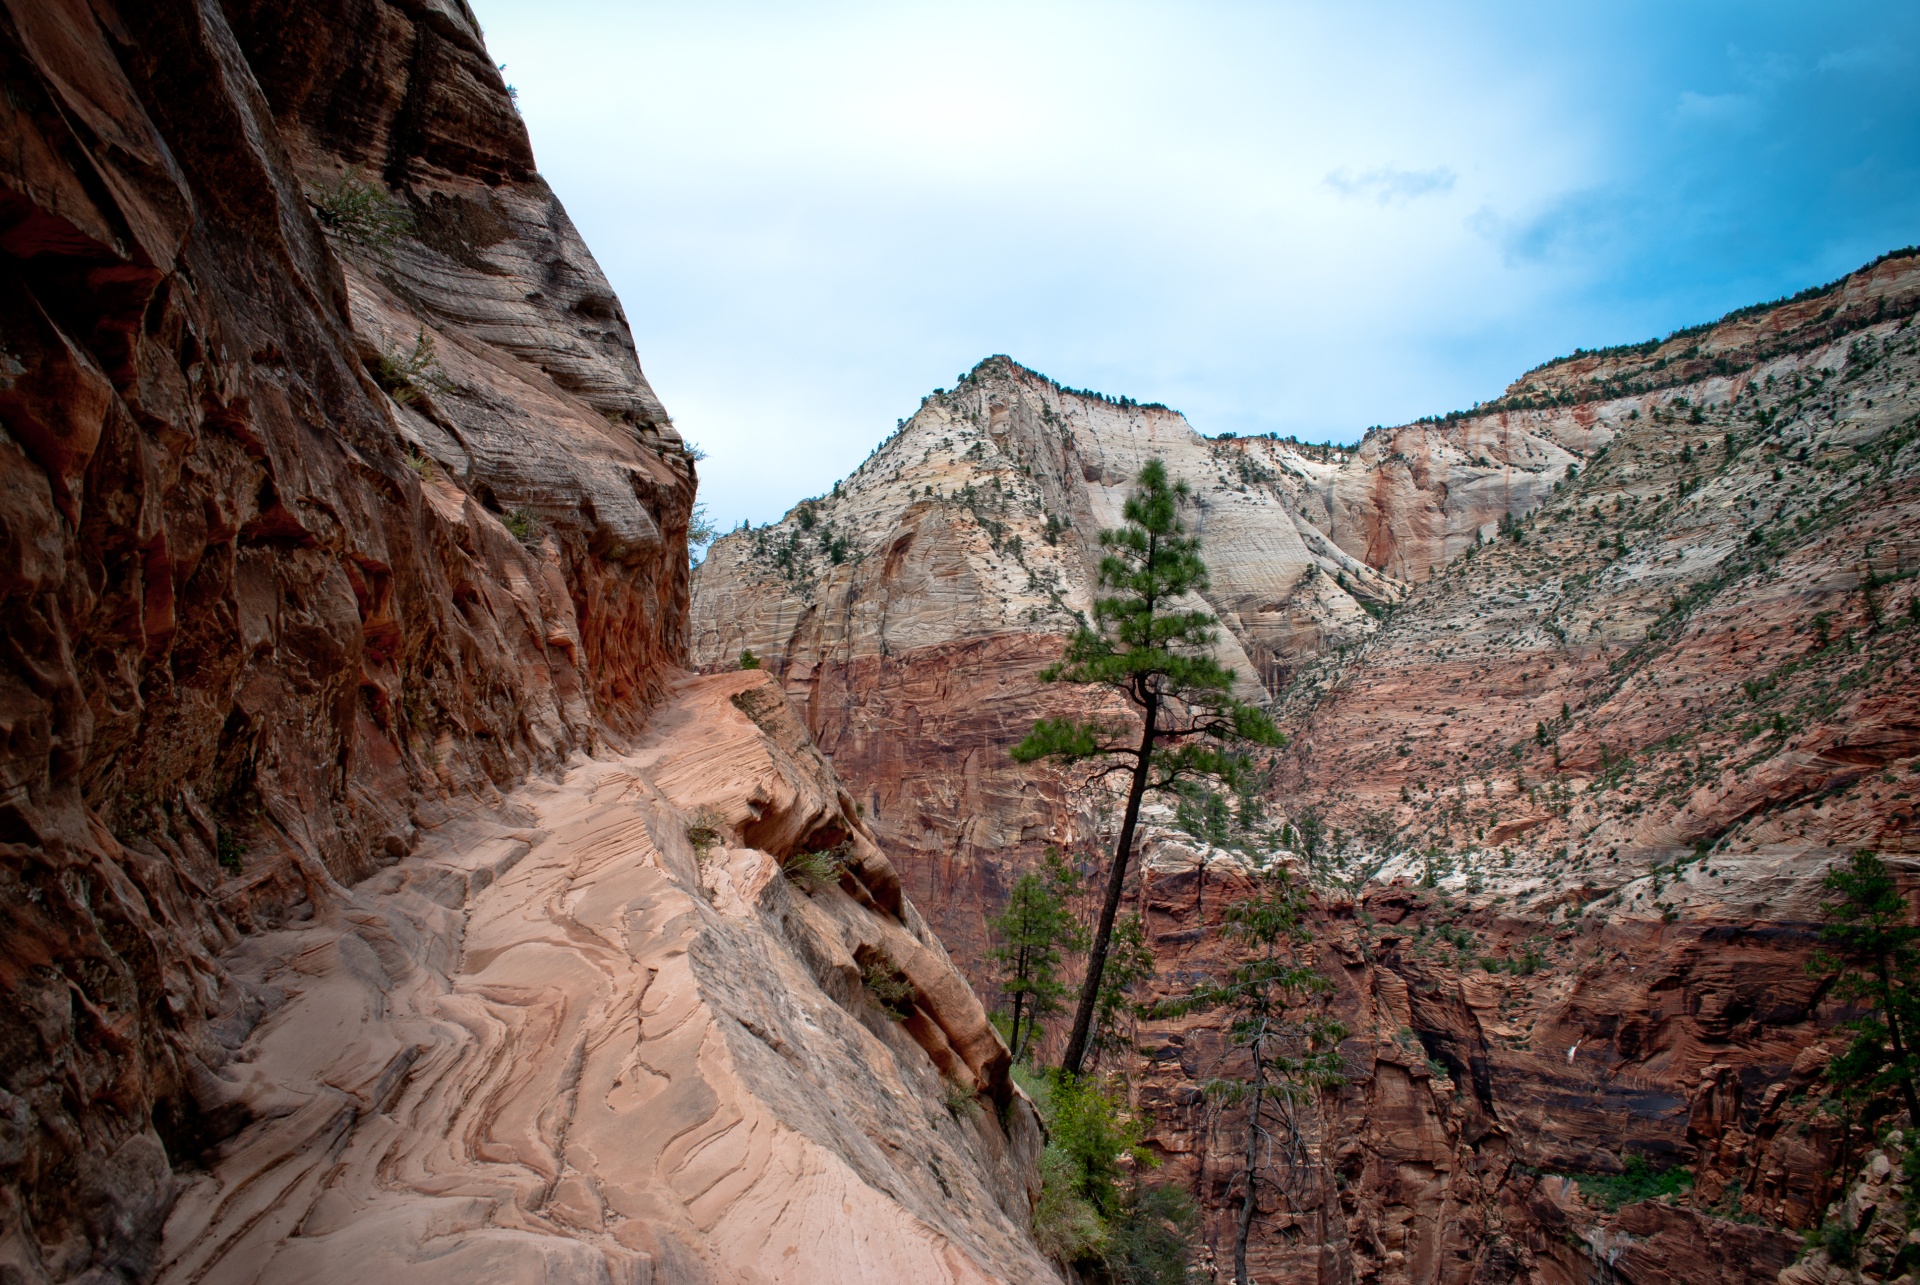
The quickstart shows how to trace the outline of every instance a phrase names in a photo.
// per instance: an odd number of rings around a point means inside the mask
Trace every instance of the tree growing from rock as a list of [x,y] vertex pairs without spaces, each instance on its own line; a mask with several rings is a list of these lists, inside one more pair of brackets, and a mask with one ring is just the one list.
[[1012,1006],[1007,1043],[1016,1062],[1029,1051],[1043,1019],[1063,1010],[1060,1000],[1068,988],[1058,977],[1064,953],[1085,950],[1085,932],[1069,907],[1070,899],[1079,891],[1080,875],[1050,846],[1043,871],[1027,871],[1013,885],[1006,910],[989,923],[1000,943],[988,953],[1002,970],[1002,991]]
[[1127,779],[1127,800],[1062,1067],[1077,1075],[1084,1061],[1144,797],[1198,777],[1236,784],[1247,772],[1244,746],[1279,746],[1283,739],[1265,712],[1232,696],[1235,676],[1209,653],[1218,633],[1215,616],[1190,604],[1209,582],[1198,538],[1187,534],[1179,512],[1191,494],[1183,483],[1170,482],[1162,461],[1147,461],[1123,510],[1123,526],[1099,534],[1106,553],[1098,567],[1098,584],[1107,593],[1095,600],[1093,623],[1076,630],[1061,662],[1042,672],[1042,679],[1105,687],[1121,695],[1139,714],[1138,731],[1074,718],[1041,719],[1011,752],[1016,762],[1100,763],[1094,778],[1123,773]]
[[1807,965],[1816,974],[1834,974],[1833,994],[1842,1000],[1863,1001],[1874,1007],[1848,1024],[1856,1034],[1852,1045],[1829,1066],[1828,1076],[1835,1085],[1870,1093],[1897,1088],[1914,1126],[1920,1126],[1920,1095],[1915,1092],[1915,1065],[1920,1056],[1913,1043],[1920,1024],[1920,928],[1913,925],[1911,910],[1883,861],[1871,851],[1860,849],[1846,866],[1834,866],[1822,882],[1837,897],[1824,905],[1825,920],[1820,933],[1823,949]]
[[1245,1053],[1245,1074],[1217,1077],[1206,1086],[1208,1097],[1220,1106],[1247,1107],[1240,1168],[1241,1204],[1235,1230],[1234,1267],[1236,1285],[1251,1285],[1246,1253],[1257,1205],[1263,1159],[1279,1149],[1283,1165],[1291,1172],[1306,1166],[1304,1142],[1297,1124],[1297,1109],[1314,1092],[1337,1085],[1345,1078],[1338,1044],[1347,1031],[1323,1010],[1333,983],[1312,963],[1302,895],[1282,868],[1265,872],[1254,895],[1229,907],[1220,931],[1232,948],[1234,962],[1222,978],[1194,987],[1185,997],[1163,1004],[1158,1011],[1170,1015],[1199,1010],[1223,1010],[1230,1015],[1229,1041]]

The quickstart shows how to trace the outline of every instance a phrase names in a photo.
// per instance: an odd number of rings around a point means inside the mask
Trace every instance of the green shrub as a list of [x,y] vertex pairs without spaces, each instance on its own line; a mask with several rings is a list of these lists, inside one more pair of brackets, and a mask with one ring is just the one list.
[[538,545],[545,533],[545,526],[531,510],[521,507],[504,516],[502,522],[508,532],[524,545],[531,547]]
[[1098,1258],[1106,1247],[1109,1233],[1105,1222],[1092,1204],[1077,1194],[1078,1175],[1071,1158],[1058,1147],[1049,1144],[1042,1153],[1040,1168],[1042,1183],[1041,1195],[1034,1208],[1032,1229],[1035,1241],[1044,1254],[1062,1263],[1073,1263]]
[[1853,1268],[1858,1257],[1859,1237],[1852,1227],[1842,1221],[1832,1220],[1815,1229],[1810,1229],[1805,1233],[1809,1249],[1823,1249],[1832,1263],[1843,1268]]
[[231,830],[223,827],[218,831],[216,843],[218,865],[230,872],[237,873],[241,870],[245,846]]
[[838,885],[845,862],[845,850],[843,846],[826,850],[797,852],[788,857],[782,866],[783,873],[792,882],[810,892],[816,892]]
[[1691,1173],[1682,1167],[1654,1170],[1641,1155],[1628,1157],[1622,1174],[1569,1174],[1577,1181],[1583,1194],[1611,1211],[1628,1204],[1639,1203],[1666,1195],[1679,1195],[1690,1189],[1693,1181]]
[[1042,1249],[1058,1261],[1075,1267],[1083,1280],[1121,1285],[1183,1285],[1199,1218],[1190,1201],[1178,1187],[1147,1184],[1141,1176],[1158,1162],[1140,1143],[1140,1125],[1124,1113],[1120,1099],[1093,1077],[1072,1077],[1058,1071],[1032,1077],[1016,1066],[1015,1078],[1035,1101],[1050,1134],[1041,1162],[1042,1192],[1034,1213],[1034,1237]]
[[877,1007],[892,1020],[903,1021],[913,1015],[916,990],[892,960],[879,952],[872,952],[861,963],[862,981]]
[[738,664],[741,670],[757,670],[761,668],[761,661],[751,649],[743,649],[739,656]]
[[421,326],[418,330],[412,348],[405,352],[391,347],[386,347],[374,361],[372,372],[376,382],[397,404],[409,404],[428,394],[444,394],[452,391],[455,386],[439,367],[434,337]]
[[386,249],[399,237],[412,231],[413,223],[410,211],[380,187],[364,180],[357,166],[347,170],[336,183],[309,194],[309,201],[318,220],[325,229],[342,241],[373,249]]
[[723,832],[718,819],[710,813],[703,811],[686,827],[686,838],[700,859],[704,860],[709,850],[720,842],[723,837]]

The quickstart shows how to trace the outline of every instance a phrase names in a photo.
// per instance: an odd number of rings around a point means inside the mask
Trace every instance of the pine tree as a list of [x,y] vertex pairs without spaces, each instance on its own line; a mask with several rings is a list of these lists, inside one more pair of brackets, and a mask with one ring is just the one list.
[[1852,1045],[1828,1067],[1832,1082],[1858,1092],[1898,1088],[1913,1125],[1920,1126],[1920,1094],[1916,1094],[1914,1071],[1920,1055],[1913,1042],[1920,1025],[1920,927],[1914,927],[1910,908],[1879,856],[1865,849],[1857,851],[1848,866],[1832,868],[1822,882],[1837,898],[1824,906],[1827,921],[1819,934],[1825,948],[1807,964],[1813,974],[1837,974],[1832,993],[1839,999],[1869,1001],[1875,1009],[1849,1023],[1856,1034]]
[[988,953],[1002,969],[1002,992],[1011,1003],[1011,1020],[1008,1032],[1010,1052],[1016,1061],[1030,1048],[1042,1019],[1063,1010],[1059,999],[1067,990],[1058,975],[1064,951],[1085,950],[1084,932],[1067,905],[1079,890],[1080,876],[1062,857],[1058,849],[1049,846],[1043,871],[1026,871],[1013,885],[1006,910],[988,924],[1000,943]]
[[1154,977],[1155,961],[1141,916],[1136,913],[1121,918],[1116,924],[1095,1007],[1094,1021],[1090,1032],[1088,1055],[1096,1063],[1107,1053],[1130,1047],[1130,1036],[1122,1030],[1122,1019],[1134,1016],[1141,1010],[1132,997],[1135,986]]
[[1240,1174],[1242,1204],[1236,1226],[1234,1279],[1237,1285],[1251,1285],[1245,1256],[1257,1207],[1263,1141],[1270,1147],[1275,1125],[1285,1135],[1282,1142],[1290,1167],[1302,1159],[1295,1109],[1311,1092],[1339,1084],[1345,1079],[1338,1044],[1347,1031],[1323,1011],[1333,983],[1312,964],[1302,898],[1283,869],[1266,873],[1254,895],[1228,908],[1221,934],[1234,948],[1236,961],[1222,979],[1195,987],[1186,997],[1159,1006],[1167,1014],[1223,1008],[1230,1015],[1229,1040],[1247,1054],[1248,1072],[1242,1077],[1218,1077],[1207,1085],[1208,1096],[1222,1105],[1245,1105],[1247,1110]]
[[1198,538],[1187,535],[1178,511],[1190,494],[1184,484],[1171,483],[1157,458],[1144,465],[1123,510],[1124,526],[1101,532],[1100,543],[1108,550],[1098,569],[1099,585],[1109,593],[1094,602],[1094,626],[1084,626],[1071,637],[1063,661],[1042,672],[1042,679],[1103,686],[1121,694],[1140,715],[1137,741],[1110,725],[1067,718],[1040,720],[1011,754],[1016,762],[1101,763],[1097,775],[1128,774],[1127,801],[1062,1068],[1077,1075],[1085,1059],[1116,917],[1126,881],[1141,804],[1146,793],[1172,789],[1188,779],[1212,777],[1235,785],[1247,772],[1242,745],[1279,745],[1283,740],[1266,713],[1231,696],[1235,676],[1208,653],[1217,636],[1215,617],[1206,611],[1182,606],[1208,586]]

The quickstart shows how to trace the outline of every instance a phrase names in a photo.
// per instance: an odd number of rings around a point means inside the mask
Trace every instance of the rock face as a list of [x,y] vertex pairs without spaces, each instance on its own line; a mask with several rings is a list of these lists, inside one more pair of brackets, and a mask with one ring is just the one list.
[[[1333,832],[1321,868],[1374,890],[1334,913],[1339,961],[1377,1058],[1398,1032],[1422,1134],[1445,1142],[1426,1195],[1411,1197],[1363,1118],[1327,1129],[1360,1140],[1344,1220],[1355,1272],[1413,1279],[1461,1255],[1495,1255],[1547,1279],[1605,1262],[1635,1280],[1717,1273],[1770,1280],[1840,1191],[1834,1169],[1856,1147],[1820,1078],[1845,1014],[1804,969],[1822,915],[1820,879],[1833,862],[1869,847],[1910,880],[1920,829],[1911,795],[1920,783],[1920,541],[1918,257],[1873,264],[1818,297],[1686,335],[1679,383],[1627,391],[1605,370],[1580,383],[1543,371],[1514,386],[1510,401],[1566,386],[1595,443],[1579,469],[1511,531],[1443,568],[1360,647],[1303,669],[1279,709],[1296,740],[1283,759],[1277,799],[1291,816],[1313,810]],[[1612,1216],[1528,1173],[1617,1173],[1630,1158],[1687,1169],[1693,1188],[1678,1210],[1632,1205]],[[1403,997],[1404,1009],[1373,1015],[1366,994]],[[1711,1247],[1754,1243],[1726,1267]],[[1420,1240],[1436,1216],[1458,1230]],[[1499,1216],[1451,1215],[1472,1204]]]
[[[1210,601],[1292,737],[1272,793],[1283,819],[1320,821],[1325,839],[1293,861],[1321,887],[1318,935],[1347,1026],[1350,1082],[1302,1120],[1308,1164],[1274,1187],[1255,1238],[1260,1279],[1417,1281],[1493,1279],[1772,1280],[1834,1199],[1851,1142],[1821,1077],[1841,1013],[1806,969],[1829,864],[1866,845],[1904,871],[1917,836],[1920,523],[1918,257],[1891,255],[1832,286],[1649,344],[1551,363],[1477,410],[1372,433],[1350,454],[1257,439],[1206,442],[1149,409],[1072,397],[997,359],[926,404],[856,475],[765,531],[734,533],[695,575],[694,655],[718,668],[747,645],[772,665],[906,869],[909,884],[983,994],[992,988],[983,921],[1040,844],[1054,840],[1097,862],[1106,820],[1057,777],[1014,768],[1004,755],[1035,715],[1087,711],[1086,696],[1035,679],[1086,598],[1093,529],[1111,521],[1127,470],[1073,465],[1129,423],[1127,464],[1155,450],[1199,492],[1192,514],[1218,572]],[[1210,1205],[1209,1243],[1229,1242],[1231,1161],[1209,1145],[1226,1120],[1198,1090],[1231,1059],[1215,1024],[1141,1023],[1141,1056],[1119,1062],[1175,1175]],[[1147,839],[1143,904],[1164,980],[1218,968],[1217,910],[1247,886],[1234,854],[1214,853],[1201,915],[1197,846],[1160,820]],[[1610,1178],[1634,1160],[1690,1179],[1677,1200],[1609,1206]],[[1282,564],[1271,551],[1289,531],[1313,557]]]
[[[159,1281],[542,1280],[637,1282],[972,1282],[1056,1280],[1027,1237],[1040,1124],[1008,1078],[1007,1052],[936,938],[899,894],[898,881],[786,702],[761,674],[683,681],[627,753],[584,760],[513,792],[498,815],[454,817],[434,827],[411,857],[359,885],[311,921],[248,938],[228,963],[273,1009],[237,1043],[222,1082],[235,1110],[260,1121],[224,1144],[175,1204],[159,1260]],[[806,890],[782,875],[781,860],[824,847],[848,852],[838,883]],[[882,961],[912,986],[904,1022],[882,1010],[861,979]]]
[[[744,776],[669,783],[649,715],[684,671],[692,462],[642,375],[619,304],[533,163],[524,128],[462,0],[199,4],[34,0],[0,5],[6,101],[0,181],[0,537],[6,743],[0,843],[0,1275],[18,1281],[367,1272],[369,1254],[452,1255],[432,1270],[612,1279],[791,1279],[794,1260],[923,1279],[1044,1278],[1020,1236],[1030,1143],[995,1039],[863,830],[846,826],[863,904],[791,894],[768,863],[844,809],[824,767],[788,728],[737,744]],[[886,950],[923,1003],[900,1027],[863,1015],[852,958]],[[676,803],[784,817],[727,825],[740,850],[696,877]],[[652,1094],[688,1129],[619,1138],[621,1110]],[[875,1093],[926,1104],[944,1121],[876,1115]],[[867,1218],[861,1236],[827,1227],[845,1200]],[[574,807],[605,820],[613,848],[595,849]],[[618,903],[568,904],[589,884],[630,893]],[[580,1096],[589,1063],[610,1075],[597,1106]],[[861,1075],[827,1093],[790,1078]],[[535,772],[559,782],[502,800]]]
[[832,760],[860,789],[861,803],[941,935],[965,960],[979,958],[986,910],[997,904],[1007,871],[1029,862],[1047,840],[1069,841],[1093,822],[1052,775],[1012,770],[1004,751],[1035,717],[1082,706],[1084,695],[1047,689],[1033,678],[1093,604],[1100,528],[1114,526],[1139,466],[1156,454],[1196,490],[1191,522],[1207,541],[1213,580],[1205,598],[1224,623],[1219,649],[1253,697],[1282,689],[1292,668],[1327,644],[1357,641],[1377,626],[1368,610],[1398,600],[1407,588],[1348,555],[1309,519],[1340,453],[1279,442],[1215,443],[1198,436],[1176,412],[1067,390],[1001,356],[984,361],[952,391],[935,394],[830,495],[801,503],[777,525],[724,536],[697,572],[692,611],[693,660],[706,668],[731,668],[748,649],[775,671]]

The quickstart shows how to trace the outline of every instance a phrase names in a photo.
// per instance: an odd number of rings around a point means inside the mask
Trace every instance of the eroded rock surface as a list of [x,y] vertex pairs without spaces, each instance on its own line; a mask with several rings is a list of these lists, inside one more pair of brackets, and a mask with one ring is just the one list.
[[[219,961],[244,933],[352,903],[345,887],[406,855],[438,799],[481,797],[636,730],[683,651],[692,464],[646,384],[606,284],[532,167],[525,132],[464,4],[126,4],[34,0],[0,6],[6,99],[0,183],[0,628],[6,638],[0,851],[1,1271],[20,1280],[135,1277],[146,1271],[181,1168],[246,1121],[219,1088],[227,1039],[259,1016],[259,999]],[[344,190],[398,215],[381,228],[342,217]]]
[[[1377,609],[1344,634],[1324,614],[1288,635],[1249,632],[1247,598],[1213,603],[1251,664],[1264,637],[1286,663],[1260,672],[1291,740],[1271,796],[1282,820],[1320,820],[1317,849],[1283,856],[1320,887],[1317,932],[1347,1025],[1350,1084],[1302,1116],[1305,1165],[1275,1176],[1256,1233],[1255,1270],[1271,1280],[1771,1280],[1798,1255],[1800,1233],[1832,1216],[1853,1138],[1821,1075],[1846,1015],[1808,972],[1826,869],[1864,845],[1911,879],[1920,774],[1920,606],[1915,606],[1920,260],[1904,252],[1801,298],[1647,344],[1550,364],[1475,411],[1376,432],[1339,458],[1263,438],[1209,442],[1202,456],[1157,424],[1146,441],[1199,486],[1194,518],[1211,558],[1235,565],[1241,533],[1210,526],[1219,489],[1265,491],[1272,509],[1382,574],[1369,582],[1322,563],[1322,586]],[[1092,708],[1035,679],[1065,624],[1013,571],[989,576],[1019,506],[989,510],[980,495],[1020,495],[1047,452],[1001,458],[960,434],[993,423],[995,370],[985,366],[955,393],[937,397],[854,478],[768,532],[735,534],[696,580],[696,645],[702,661],[727,662],[702,603],[729,601],[733,619],[774,622],[746,641],[774,663],[882,834],[911,853],[908,880],[984,993],[993,987],[982,920],[1033,850],[1054,840],[1098,866],[1111,824],[1056,777],[1014,768],[1003,756],[1034,716]],[[1237,1202],[1223,1114],[1202,1090],[1233,1058],[1215,1021],[1141,1022],[1138,1054],[1110,1063],[1153,1119],[1153,1141],[1209,1209],[1208,1243],[1226,1247]],[[1145,908],[1165,995],[1221,964],[1219,908],[1246,890],[1244,862],[1174,831],[1162,813],[1143,842],[1146,876],[1127,904]],[[1611,1204],[1614,1181],[1631,1160],[1691,1183],[1661,1200]],[[886,530],[831,569],[813,553],[833,514],[832,535]],[[944,632],[893,653],[881,624],[905,618]],[[965,569],[964,616],[926,589]],[[947,573],[905,571],[932,531]],[[934,483],[914,473],[941,460],[987,470]],[[1011,610],[996,615],[975,596],[997,590]]]
[[[232,1139],[183,1190],[166,1229],[160,1281],[539,1280],[638,1282],[964,1282],[1056,1280],[1027,1237],[1040,1126],[1007,1077],[1007,1053],[935,937],[898,893],[891,869],[782,697],[761,674],[684,681],[627,754],[577,761],[510,794],[498,815],[456,817],[434,828],[417,851],[304,924],[250,937],[224,962],[273,1009],[236,1047],[221,1088],[256,1124]],[[840,885],[805,890],[782,875],[781,859],[821,846],[849,851]],[[913,985],[910,1017],[889,1017],[862,985],[863,962],[886,959]]]

